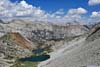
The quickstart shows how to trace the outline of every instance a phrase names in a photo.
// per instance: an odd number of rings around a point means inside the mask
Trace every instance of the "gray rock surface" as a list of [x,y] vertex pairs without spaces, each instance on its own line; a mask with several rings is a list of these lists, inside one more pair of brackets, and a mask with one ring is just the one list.
[[32,52],[30,50],[20,46],[10,39],[11,38],[6,35],[0,38],[0,67],[10,67],[12,64],[13,66],[13,64],[17,58],[22,58],[27,57],[32,55]]
[[[50,55],[54,58],[52,59],[50,59],[46,61],[42,62],[37,66],[40,67],[84,67],[93,66],[91,65],[96,66],[100,66],[100,26],[97,27],[96,25],[96,29],[95,27],[93,31],[92,29],[92,32],[89,33],[92,33],[88,35],[88,38],[86,35],[85,39],[80,42],[77,42],[82,39],[82,38],[74,42],[70,42],[73,44],[70,44],[70,47],[66,46],[62,48],[58,51],[58,55],[57,52],[53,52],[56,54],[52,56],[53,55]],[[63,51],[61,50],[64,49]]]
[[[13,39],[13,41],[8,39],[5,39],[5,36],[2,40],[2,36],[8,33],[15,32],[17,32],[24,36],[26,39],[32,41],[33,44],[34,42],[34,46],[35,44],[37,48],[45,48],[49,47],[55,51],[59,50],[60,48],[64,49],[62,48],[69,45],[65,45],[69,42],[66,41],[70,41],[79,36],[83,35],[88,32],[88,29],[83,25],[70,25],[64,26],[52,24],[44,22],[39,21],[38,23],[38,21],[34,21],[33,23],[33,21],[23,20],[12,20],[8,22],[10,23],[2,23],[4,22],[0,20],[1,24],[0,22],[0,67],[8,67],[12,65],[15,60],[14,61],[8,60],[10,59],[14,60],[13,59],[18,57],[20,58],[28,56],[31,56],[32,53],[27,49],[18,45],[16,42],[20,42],[18,41],[15,42]],[[52,61],[55,63],[50,62],[52,63],[49,64],[52,65],[52,66],[49,66],[47,63],[47,67],[55,67],[57,66],[57,63],[58,63],[59,66],[58,67],[64,67],[64,66],[67,56],[66,58],[67,54],[65,50],[65,52],[63,58],[61,57]],[[8,61],[12,62],[12,64],[7,63]],[[62,63],[64,62],[63,66],[60,66]],[[69,62],[68,62],[70,66],[70,62],[72,61],[75,62],[72,60]],[[68,55],[70,56],[68,58],[71,56],[73,55]],[[71,60],[69,59],[68,59],[68,61]],[[51,64],[55,64],[56,65],[54,65]],[[61,61],[59,62],[56,61]],[[75,43],[74,41],[73,43]],[[63,59],[64,61],[62,61]],[[65,66],[65,67],[67,66],[65,65]],[[74,52],[74,49],[73,50]]]

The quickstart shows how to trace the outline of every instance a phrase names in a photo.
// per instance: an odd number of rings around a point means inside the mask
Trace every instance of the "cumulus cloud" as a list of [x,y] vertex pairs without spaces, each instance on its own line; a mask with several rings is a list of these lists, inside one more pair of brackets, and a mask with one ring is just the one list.
[[[86,14],[88,11],[86,9],[79,7],[80,8],[69,9],[67,13],[64,17],[63,19],[65,19],[65,21],[72,22],[77,21],[82,22],[80,21],[83,17],[80,15]],[[67,20],[66,21],[66,19],[67,19]]]
[[[84,22],[85,21],[81,19],[83,19],[82,15],[87,13],[88,11],[86,9],[82,8],[76,8],[74,9],[69,9],[67,13],[66,14],[63,12],[64,14],[65,15],[61,16],[63,14],[59,15],[54,13],[53,14],[49,14],[49,17],[50,21],[57,22],[57,23],[61,23],[62,25],[62,23],[65,24],[71,22],[69,23],[74,23],[76,21],[80,23]],[[58,11],[59,11],[59,10],[58,9]]]
[[98,18],[100,18],[100,11],[98,12],[94,11],[94,13],[93,11],[91,17]]
[[79,7],[81,8],[74,9],[70,9],[68,12],[69,15],[77,14],[81,15],[79,14],[83,14],[87,13],[87,10],[83,8]]
[[26,0],[25,2],[24,0],[20,2],[21,5],[26,8],[32,8],[32,5],[28,5],[30,4],[26,3]]
[[89,0],[88,4],[91,5],[95,5],[100,4],[100,0]]
[[27,18],[31,18],[32,20],[47,21],[61,23],[71,22],[75,21],[79,21],[79,23],[82,18],[81,15],[86,14],[88,11],[85,9],[81,7],[72,9],[69,9],[68,12],[64,13],[66,12],[62,9],[60,9],[53,13],[48,13],[43,10],[39,7],[36,7],[29,4],[25,1],[23,0],[18,3],[13,3],[9,1],[11,0],[1,0],[0,3],[0,18],[3,18],[1,17],[6,18],[4,17],[11,18],[23,18],[21,17]]
[[64,14],[64,10],[63,9],[59,9],[59,10],[54,13],[54,14],[59,15],[60,15]]
[[27,2],[23,0],[19,3],[13,3],[8,0],[2,0],[0,3],[0,17],[11,17],[22,16],[26,17],[25,16],[33,17],[38,16],[43,16],[45,13],[46,12],[42,10],[38,7],[35,7],[27,3],[25,3]]

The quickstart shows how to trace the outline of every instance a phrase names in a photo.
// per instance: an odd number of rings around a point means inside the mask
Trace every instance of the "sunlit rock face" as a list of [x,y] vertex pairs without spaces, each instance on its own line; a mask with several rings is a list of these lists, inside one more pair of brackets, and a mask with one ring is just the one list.
[[[25,44],[25,43],[24,44],[23,43],[21,43],[18,41],[18,38],[21,39],[21,38],[17,36],[17,38],[14,38],[14,35],[11,34],[7,34],[1,37],[0,39],[0,50],[1,52],[0,53],[3,53],[5,57],[12,57],[12,58],[17,58],[18,57],[20,58],[20,57],[30,56],[31,55],[31,52],[29,51],[31,48],[32,45],[31,44],[28,45],[28,44]],[[14,38],[14,39],[13,38]],[[18,42],[19,42],[19,43]]]
[[39,43],[38,46],[40,43],[44,44],[48,42],[49,43],[50,41],[50,45],[51,44],[53,40],[55,45],[55,41],[59,42],[57,41],[62,41],[66,38],[67,40],[69,37],[73,37],[85,34],[86,32],[87,34],[88,29],[89,28],[87,28],[83,25],[78,25],[80,24],[74,25],[73,24],[67,25],[62,26],[64,25],[58,25],[45,22],[41,21],[37,21],[23,20],[10,20],[12,21],[8,21],[10,22],[5,24],[2,23],[0,24],[2,29],[2,33],[1,31],[0,34],[4,35],[5,34],[9,32],[17,32],[21,34],[22,35],[27,38],[34,43],[35,40],[36,44]]
[[[53,57],[47,61],[42,62],[37,66],[39,67],[43,66],[41,67],[82,67],[95,66],[93,67],[98,66],[100,66],[100,60],[99,62],[100,54],[100,28],[99,24],[97,24],[93,26],[90,30],[86,36],[82,36],[81,38],[77,40],[77,39],[74,41],[69,41],[71,42],[67,43],[66,42],[66,46],[65,46],[61,49],[57,51],[56,51],[50,55]],[[67,44],[71,45],[69,47]]]
[[73,25],[60,26],[55,25],[53,26],[53,30],[57,33],[61,33],[68,37],[70,37],[73,36],[71,37],[75,36],[82,35],[86,33],[89,29],[87,28],[83,25],[75,25],[71,24]]
[[[67,43],[67,39],[69,41],[73,40],[76,36],[80,36],[83,35],[88,32],[89,29],[83,25],[68,25],[62,26],[64,25],[58,25],[45,22],[41,21],[37,21],[21,20],[11,20],[11,21],[3,23],[3,20],[1,24],[0,22],[0,35],[1,33],[0,38],[0,55],[3,61],[4,59],[2,58],[13,58],[20,57],[18,58],[30,56],[32,55],[31,51],[32,49],[45,48],[43,49],[48,50],[50,49],[54,51],[56,51],[60,49],[64,45]],[[6,62],[5,62],[3,63],[2,64],[2,65],[6,65]],[[10,65],[8,64],[7,64],[8,66]],[[10,38],[9,36],[10,34]]]
[[87,32],[88,31],[88,27],[87,29],[84,25],[78,25],[80,24],[74,25],[73,24],[62,26],[64,25],[59,25],[47,23],[48,22],[39,21],[35,21],[21,20],[10,20],[12,21],[8,21],[10,22],[6,24],[0,24],[3,28],[4,30],[2,31],[7,32],[18,32],[25,36],[29,37],[30,35],[31,37],[32,31],[36,31],[36,30],[41,32],[45,32],[42,34],[45,35],[44,33],[46,33],[47,36],[48,32],[51,32],[49,33],[53,32],[55,37],[59,37],[59,35],[64,36],[70,37],[71,36],[76,36],[81,35]]
[[[27,57],[32,55],[31,49],[32,47],[31,48],[32,45],[25,40],[22,36],[18,37],[19,34],[17,32],[16,35],[13,33],[9,33],[1,37],[0,38],[0,67],[9,67],[14,63],[17,58],[22,58]],[[7,63],[10,62],[12,63]],[[21,40],[22,38],[22,42]]]
[[90,29],[89,34],[87,38],[87,41],[94,41],[95,39],[99,39],[100,37],[100,22],[96,24]]

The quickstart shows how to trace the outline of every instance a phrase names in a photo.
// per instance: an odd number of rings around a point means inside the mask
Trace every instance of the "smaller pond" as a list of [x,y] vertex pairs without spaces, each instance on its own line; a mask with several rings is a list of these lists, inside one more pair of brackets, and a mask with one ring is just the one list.
[[43,61],[49,59],[51,57],[48,55],[41,55],[39,56],[35,56],[23,58],[20,59],[20,61],[25,61],[38,62]]
[[35,49],[37,50],[32,50],[33,53],[38,54],[42,53],[44,50],[45,49]]

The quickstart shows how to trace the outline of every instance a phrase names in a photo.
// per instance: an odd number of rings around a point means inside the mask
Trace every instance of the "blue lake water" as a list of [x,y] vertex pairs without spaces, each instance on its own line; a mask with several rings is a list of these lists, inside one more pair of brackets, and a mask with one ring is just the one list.
[[41,55],[39,56],[35,56],[23,58],[20,59],[20,61],[25,61],[38,62],[43,61],[49,59],[51,57],[48,55]]
[[32,50],[33,53],[37,55],[40,55],[38,56],[34,56],[23,58],[20,59],[20,61],[26,61],[37,62],[46,60],[50,58],[50,56],[48,55],[41,55],[42,52],[44,52],[44,49],[35,49],[37,50]]
[[38,54],[42,53],[44,50],[45,49],[35,49],[37,50],[32,50],[33,53]]

